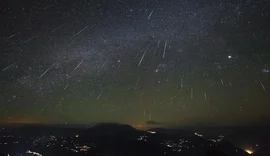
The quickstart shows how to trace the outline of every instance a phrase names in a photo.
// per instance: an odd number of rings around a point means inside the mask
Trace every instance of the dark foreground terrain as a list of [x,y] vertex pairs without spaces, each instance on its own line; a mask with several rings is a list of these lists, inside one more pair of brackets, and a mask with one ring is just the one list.
[[[135,129],[128,125],[110,124],[100,124],[89,128],[71,128],[55,126],[25,125],[2,126],[0,132],[0,155],[13,156],[28,156],[32,155],[39,156],[62,156],[71,155],[78,156],[82,155],[117,156],[157,156],[161,155],[174,156],[246,156],[251,155],[237,145],[237,140],[241,143],[241,139],[237,139],[236,135],[241,138],[241,135],[248,135],[244,133],[238,134],[240,132],[231,133],[228,135],[212,135],[193,132],[185,130],[173,130],[157,128],[146,131],[140,131]],[[252,155],[261,156],[268,155],[266,142],[264,148],[258,149],[258,152],[253,153]],[[233,140],[236,144],[229,143]]]

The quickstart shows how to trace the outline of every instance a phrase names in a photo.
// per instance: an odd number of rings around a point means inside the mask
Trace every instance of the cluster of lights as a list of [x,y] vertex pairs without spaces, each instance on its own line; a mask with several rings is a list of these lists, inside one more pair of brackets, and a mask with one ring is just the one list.
[[78,150],[72,149],[70,150],[73,151],[73,152],[78,153]]
[[203,135],[198,133],[194,133],[194,135],[201,137],[203,137]]
[[[178,142],[174,142],[170,140],[169,140],[164,143],[160,143],[163,145],[169,148],[172,148],[173,151],[181,152],[183,149],[184,148],[194,148],[194,146],[192,145],[188,146],[184,144],[189,143],[188,141],[180,138]],[[78,153],[79,151],[82,152],[87,152],[90,148],[89,146],[85,145],[81,146],[77,145],[74,144],[75,149],[66,147],[65,148],[74,152]],[[53,136],[50,136],[49,143],[47,144],[47,148],[48,147],[52,145],[57,145],[54,143],[50,141],[57,141],[57,137]],[[224,138],[225,137],[221,135],[217,138],[219,139],[211,139],[211,141],[215,142],[219,142],[223,140]],[[42,154],[28,150],[26,152],[27,154],[31,154],[37,156],[42,156]],[[140,137],[136,140],[147,141],[148,136],[146,135],[142,135],[144,136],[138,136]],[[39,137],[32,143],[37,143],[41,141],[46,137]],[[249,154],[253,154],[254,152],[253,150],[249,149],[245,149],[245,153],[246,152]],[[203,137],[203,135],[198,133],[195,133],[193,134],[199,137]],[[154,131],[146,131],[151,134],[156,134],[156,132]],[[63,140],[62,143],[66,144],[69,141]],[[14,136],[9,135],[7,136],[3,136],[9,138]],[[75,135],[75,138],[78,138],[79,136],[80,135]],[[19,142],[17,141],[13,142],[17,144]],[[6,145],[9,143],[2,143]],[[65,145],[61,144],[62,147]],[[61,139],[64,139],[62,136]],[[257,143],[256,146],[258,146]],[[2,144],[1,142],[0,144]]]
[[209,141],[217,142],[221,142],[223,140],[224,136],[221,135],[217,138],[219,139],[212,139]]
[[190,142],[188,141],[183,139],[179,139],[179,142],[174,142],[169,140],[164,143],[160,143],[163,145],[169,148],[172,148],[173,151],[180,152],[184,149],[194,148],[194,146],[192,145],[189,146],[186,144]]
[[4,138],[13,138],[13,136],[12,135],[9,135],[5,136],[1,136]]
[[143,141],[147,141],[147,137],[149,136],[141,136],[136,140]]
[[[75,141],[76,141],[72,136],[70,139],[72,140],[69,140],[69,139],[65,137],[61,137],[57,138],[56,136],[51,136],[53,135],[49,136],[49,141],[48,141],[46,146],[47,148],[52,146],[56,146],[58,145],[62,147],[60,148],[65,148],[65,149],[70,151],[73,152],[77,153],[80,152],[87,152],[90,148],[89,146],[85,145],[80,145],[74,142]],[[75,138],[79,138],[79,135],[78,134],[74,136]],[[36,143],[40,143],[40,140],[42,139],[37,139],[39,142],[36,141]],[[73,147],[69,147],[69,145],[70,145],[73,144]],[[92,144],[93,147],[96,145]],[[43,136],[42,138],[44,138]]]
[[27,150],[26,153],[28,154],[32,154],[37,156],[41,156],[43,155],[37,152],[33,152],[29,150]]
[[76,148],[79,148],[81,152],[86,152],[91,148],[85,145],[83,146],[80,147],[80,146]]

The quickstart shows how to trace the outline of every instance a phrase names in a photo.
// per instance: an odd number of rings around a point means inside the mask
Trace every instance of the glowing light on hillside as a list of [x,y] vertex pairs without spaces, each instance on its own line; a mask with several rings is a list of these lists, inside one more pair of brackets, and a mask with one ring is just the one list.
[[37,152],[33,152],[29,150],[26,151],[27,154],[31,154],[37,156],[41,156],[43,155]]
[[155,134],[157,132],[153,131],[147,131],[148,133]]
[[203,135],[198,133],[194,133],[194,135],[201,137],[203,137]]
[[246,149],[245,152],[249,153],[247,154],[252,154],[254,152],[252,150],[248,149]]

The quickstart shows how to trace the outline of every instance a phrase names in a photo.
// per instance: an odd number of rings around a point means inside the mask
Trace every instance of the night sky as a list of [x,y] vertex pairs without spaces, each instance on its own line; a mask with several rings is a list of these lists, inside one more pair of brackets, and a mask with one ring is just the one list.
[[0,123],[46,123],[69,124],[88,124],[100,122],[116,122],[137,125],[173,125],[177,126],[192,125],[218,125],[261,124],[270,119],[270,2],[266,0],[131,0],[46,0],[39,1],[5,0],[0,2]]

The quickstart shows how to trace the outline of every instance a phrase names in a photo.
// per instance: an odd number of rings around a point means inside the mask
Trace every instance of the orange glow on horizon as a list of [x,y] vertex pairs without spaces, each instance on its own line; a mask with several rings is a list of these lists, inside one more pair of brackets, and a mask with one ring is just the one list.
[[132,124],[131,126],[136,129],[141,130],[146,130],[150,127],[148,125],[142,124]]
[[12,118],[6,121],[5,123],[8,124],[43,124],[43,122],[33,118],[21,117],[17,117],[19,118]]

